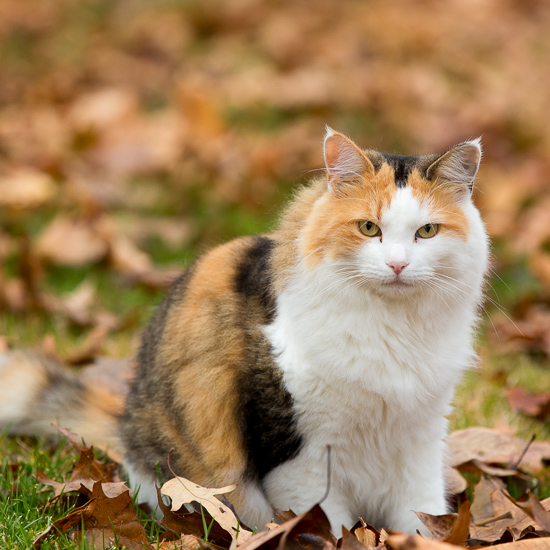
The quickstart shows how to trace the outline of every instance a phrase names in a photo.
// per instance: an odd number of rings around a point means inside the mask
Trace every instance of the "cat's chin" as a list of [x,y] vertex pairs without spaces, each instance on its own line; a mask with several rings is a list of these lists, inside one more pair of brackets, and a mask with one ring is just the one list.
[[399,278],[394,279],[382,281],[377,285],[377,289],[379,293],[387,297],[395,296],[396,297],[415,292],[419,289],[418,285],[411,281],[406,281]]

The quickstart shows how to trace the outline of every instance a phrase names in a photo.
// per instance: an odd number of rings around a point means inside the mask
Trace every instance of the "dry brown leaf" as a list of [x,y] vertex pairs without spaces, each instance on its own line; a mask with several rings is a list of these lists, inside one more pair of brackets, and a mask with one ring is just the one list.
[[263,550],[272,550],[288,548],[297,548],[296,538],[305,534],[310,534],[319,537],[325,541],[325,546],[326,550],[335,550],[336,540],[330,530],[330,525],[325,514],[319,505],[315,505],[311,510],[286,521],[273,530],[265,531],[260,532],[251,537],[243,544],[238,547],[244,550],[255,550],[259,548]]
[[344,527],[342,527],[342,536],[339,542],[338,548],[341,550],[364,550],[368,547],[364,543],[359,540],[358,537],[349,531]]
[[121,235],[117,235],[110,240],[110,252],[109,256],[114,268],[123,273],[130,274],[142,274],[153,270],[152,261],[146,253],[140,250],[128,239]]
[[415,512],[424,525],[428,528],[436,540],[461,546],[468,537],[470,521],[470,506],[469,501],[465,500],[460,507],[458,513],[435,516],[428,514],[419,512]]
[[[191,535],[201,539],[205,537],[204,528],[204,521],[208,527],[211,525],[211,516],[207,511],[203,510],[200,512],[187,512],[185,509],[178,512],[173,511],[170,506],[167,506],[162,499],[160,489],[157,487],[158,506],[163,515],[162,520],[160,520],[161,525],[170,532],[180,534]],[[209,541],[214,542],[220,546],[229,547],[233,540],[232,536],[216,522],[213,522],[208,537]]]
[[521,502],[511,498],[507,495],[513,503],[527,513],[530,517],[534,519],[538,527],[542,528],[544,530],[550,535],[550,512],[546,510],[536,496],[529,492],[529,497],[527,502]]
[[[180,539],[173,541],[165,541],[153,546],[156,550],[197,550],[200,546],[201,538],[194,535],[183,535]],[[207,545],[215,550],[221,548],[210,543]]]
[[[501,433],[491,429],[482,427],[474,427],[456,431],[450,434],[448,438],[450,465],[459,468],[475,460],[487,464],[513,464],[520,459],[527,446],[528,442],[509,434]],[[535,474],[543,470],[543,460],[550,460],[550,442],[535,441],[530,445],[522,459],[519,466],[523,469]]]
[[424,538],[418,535],[410,535],[398,534],[389,536],[385,541],[386,547],[392,550],[457,550],[457,546],[447,543]]
[[33,547],[40,548],[42,542],[51,535],[55,536],[66,533],[81,523],[83,518],[89,517],[93,512],[96,505],[96,499],[90,501],[79,507],[74,509],[65,516],[55,521],[45,530],[40,533],[33,542]]
[[504,484],[500,479],[494,478],[482,478],[474,489],[474,496],[471,508],[472,522],[478,526],[487,521],[494,520],[495,516],[491,495],[496,491],[504,489]]
[[543,419],[550,413],[550,392],[544,392],[535,394],[529,393],[521,388],[517,387],[507,391],[506,398],[510,405],[515,412],[519,412],[533,417],[537,417]]
[[[476,492],[476,498],[482,501],[478,505],[474,499],[473,507],[476,515],[470,526],[470,537],[474,539],[490,542],[499,541],[506,531],[509,530],[514,539],[518,539],[527,528],[544,529],[539,525],[520,507],[516,505],[514,500],[502,489],[498,488],[491,492],[492,488],[497,487],[493,480],[484,482],[482,487]],[[539,504],[545,510],[550,508],[550,499],[546,499]],[[487,502],[488,492],[491,503]]]
[[93,328],[87,336],[86,339],[79,348],[70,352],[63,357],[64,362],[70,365],[80,365],[91,362],[95,359],[95,357],[101,354],[104,345],[108,330],[105,326],[100,325]]
[[362,545],[369,547],[377,547],[380,543],[380,534],[373,526],[368,525],[361,517],[358,522],[352,527],[351,531]]
[[67,437],[75,449],[80,452],[80,456],[74,467],[69,480],[61,483],[50,479],[38,468],[35,476],[38,481],[54,488],[54,496],[58,498],[61,494],[76,491],[81,492],[87,490],[91,491],[97,481],[107,486],[104,489],[112,496],[129,490],[125,483],[120,481],[118,474],[118,466],[115,464],[103,464],[94,457],[93,448],[79,445],[70,431],[63,428],[57,428],[61,433]]
[[88,497],[96,503],[92,513],[84,518],[83,531],[75,533],[75,537],[79,542],[84,538],[94,548],[102,549],[110,546],[115,543],[131,550],[152,549],[143,526],[139,521],[132,503],[129,489],[112,498],[105,493],[104,486],[101,482],[96,482],[88,493]]
[[16,170],[10,173],[0,176],[0,208],[7,208],[15,210],[26,210],[35,208],[51,201],[56,196],[57,188],[51,176],[45,173],[27,167]]
[[526,540],[522,540],[493,546],[492,549],[499,550],[546,550],[550,549],[550,538],[534,538]]
[[106,257],[108,250],[108,244],[98,231],[94,225],[83,220],[75,220],[65,216],[59,215],[43,232],[38,239],[35,251],[38,256],[58,265],[78,267],[96,262]]
[[162,494],[170,497],[172,501],[171,509],[174,511],[181,509],[184,504],[188,504],[192,502],[197,502],[203,506],[221,527],[227,531],[233,538],[243,542],[247,540],[253,533],[241,527],[238,519],[230,508],[214,496],[221,495],[233,491],[237,485],[232,485],[216,489],[205,488],[186,479],[181,477],[177,477],[170,480],[163,485],[161,489]]

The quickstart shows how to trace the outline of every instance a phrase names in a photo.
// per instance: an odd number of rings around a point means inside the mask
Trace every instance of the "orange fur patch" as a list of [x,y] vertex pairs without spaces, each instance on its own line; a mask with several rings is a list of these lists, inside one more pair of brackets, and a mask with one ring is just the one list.
[[432,213],[433,217],[432,223],[436,223],[440,224],[440,232],[467,240],[469,233],[469,224],[464,212],[456,201],[457,195],[457,191],[454,186],[437,181],[430,181],[422,178],[415,168],[409,177],[408,185],[411,189],[412,194],[420,203],[427,204]]
[[393,169],[385,163],[376,175],[372,176],[361,185],[349,185],[336,195],[327,191],[314,205],[310,215],[306,222],[302,244],[302,253],[306,259],[306,265],[311,268],[315,267],[325,256],[334,261],[344,257],[359,246],[366,237],[359,232],[358,227],[359,222],[370,220],[376,223],[380,222],[383,212],[388,208],[396,192]]

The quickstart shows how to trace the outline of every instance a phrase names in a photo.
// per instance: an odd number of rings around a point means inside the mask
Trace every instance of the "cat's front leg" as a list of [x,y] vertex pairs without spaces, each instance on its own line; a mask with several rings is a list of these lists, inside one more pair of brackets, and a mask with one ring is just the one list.
[[354,525],[358,518],[355,518],[351,512],[345,500],[336,498],[330,495],[321,503],[321,507],[330,520],[331,528],[332,533],[338,538],[342,536],[342,527],[349,529]]
[[434,515],[442,515],[448,513],[443,472],[443,468],[435,467],[432,471],[425,469],[408,478],[404,491],[393,495],[394,502],[387,516],[387,525],[393,529],[401,532],[413,534],[418,531],[425,536],[431,538],[431,534],[414,512],[422,512]]

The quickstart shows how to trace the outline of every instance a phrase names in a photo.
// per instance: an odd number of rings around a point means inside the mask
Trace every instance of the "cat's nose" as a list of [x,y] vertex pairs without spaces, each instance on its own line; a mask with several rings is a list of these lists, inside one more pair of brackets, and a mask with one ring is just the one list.
[[408,266],[408,262],[407,262],[403,260],[393,260],[387,262],[387,265],[393,270],[396,275],[398,275]]

